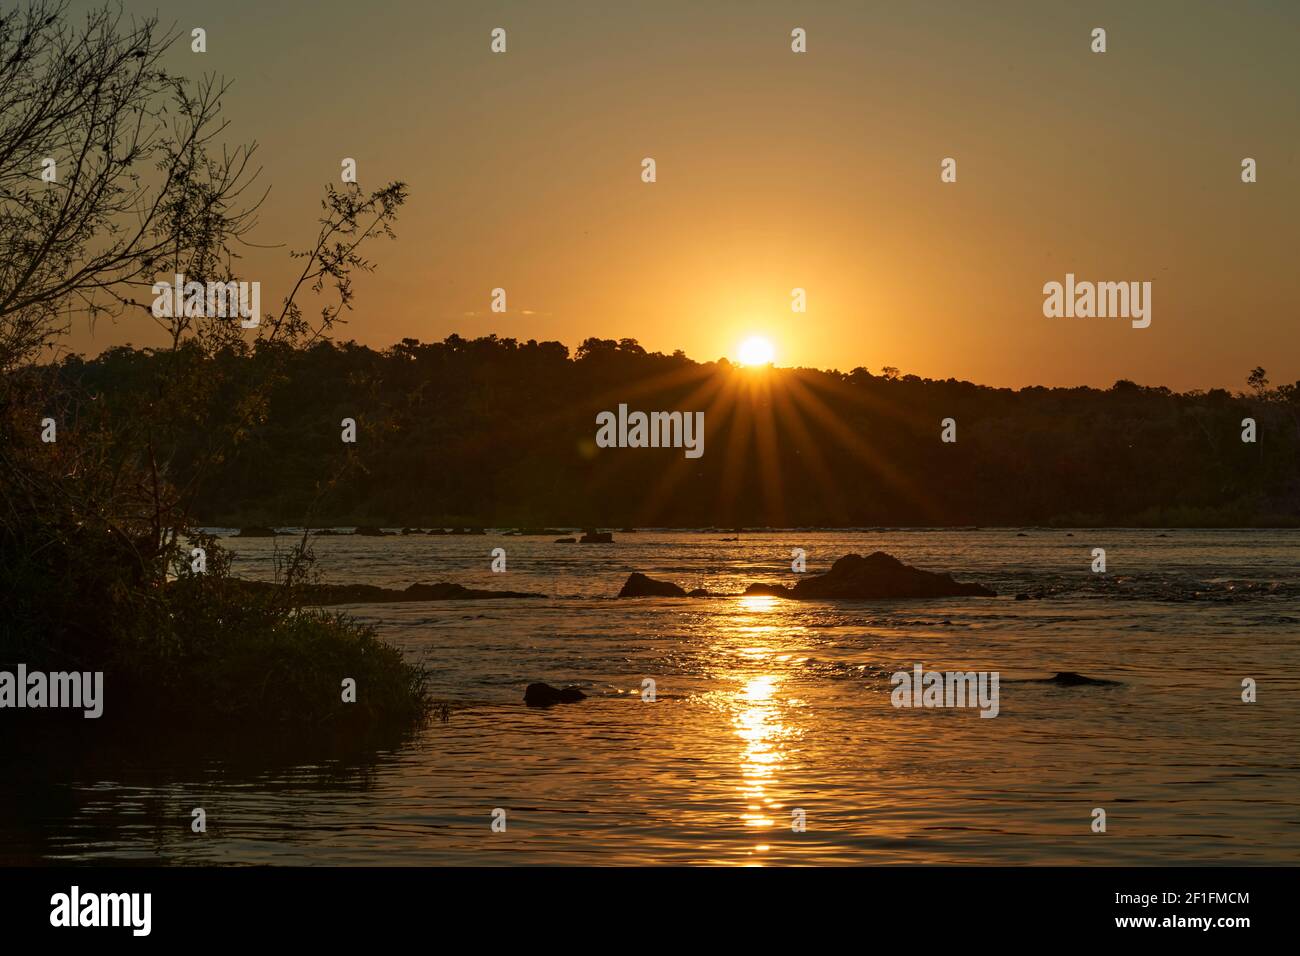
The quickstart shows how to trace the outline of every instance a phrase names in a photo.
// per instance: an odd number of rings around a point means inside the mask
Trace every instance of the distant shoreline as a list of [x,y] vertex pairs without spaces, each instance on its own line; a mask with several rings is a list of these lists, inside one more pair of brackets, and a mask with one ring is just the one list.
[[[635,527],[556,525],[543,531],[526,530],[511,526],[463,528],[429,526],[393,525],[369,526],[380,529],[385,537],[423,536],[444,537],[504,536],[509,537],[545,537],[553,535],[579,535],[590,529],[614,534],[659,533],[740,534],[835,533],[986,532],[1008,531],[1019,532],[1130,531],[1210,531],[1227,532],[1300,531],[1299,522],[1294,525],[1230,526],[1121,525],[1085,525],[873,526],[710,527],[666,526]],[[356,531],[358,525],[342,524],[311,527],[288,525],[270,525],[275,534],[240,534],[247,526],[214,524],[198,526],[201,532],[218,536],[242,538],[300,536],[309,530],[313,535],[378,537],[382,535]]]

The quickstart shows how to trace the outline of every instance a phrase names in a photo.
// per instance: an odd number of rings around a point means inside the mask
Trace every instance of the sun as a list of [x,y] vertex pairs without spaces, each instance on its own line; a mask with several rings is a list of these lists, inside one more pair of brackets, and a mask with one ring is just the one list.
[[766,365],[772,362],[775,356],[775,348],[769,340],[760,336],[751,336],[741,343],[738,350],[738,358],[741,364],[748,366],[757,366]]

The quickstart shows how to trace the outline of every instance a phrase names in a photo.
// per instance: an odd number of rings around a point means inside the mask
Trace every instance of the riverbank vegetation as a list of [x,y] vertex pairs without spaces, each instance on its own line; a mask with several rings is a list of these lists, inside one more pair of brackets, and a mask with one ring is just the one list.
[[[298,351],[324,340],[352,301],[351,273],[372,267],[360,249],[390,232],[407,192],[399,181],[368,192],[353,184],[328,186],[312,236],[293,256],[302,270],[292,293],[248,329],[236,318],[153,314],[149,290],[159,276],[183,275],[202,284],[236,281],[238,244],[250,234],[258,205],[254,145],[232,145],[220,102],[227,85],[211,76],[196,81],[164,70],[161,59],[180,36],[111,7],[72,17],[66,3],[36,0],[0,14],[0,559],[0,664],[52,671],[104,671],[105,719],[137,718],[154,731],[183,726],[348,727],[364,731],[410,727],[429,710],[422,671],[368,629],[342,616],[305,608],[300,587],[311,571],[306,543],[288,554],[277,589],[252,597],[230,580],[228,553],[196,530],[195,504],[269,414],[271,396]],[[69,359],[51,365],[69,323],[90,317],[157,323],[170,345],[115,371],[111,388],[67,373]],[[344,474],[353,462],[343,454],[329,473]],[[318,296],[308,315],[298,296]],[[345,681],[355,682],[354,701],[347,699]]]

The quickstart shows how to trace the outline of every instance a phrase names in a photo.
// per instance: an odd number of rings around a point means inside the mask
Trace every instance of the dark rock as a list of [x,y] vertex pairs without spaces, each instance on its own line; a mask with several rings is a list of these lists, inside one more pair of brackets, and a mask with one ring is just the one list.
[[827,573],[801,578],[791,590],[776,586],[765,586],[770,590],[760,590],[752,584],[745,594],[768,593],[800,599],[904,599],[972,596],[993,597],[996,593],[980,584],[956,582],[948,573],[932,573],[907,565],[890,555],[877,551],[866,557],[851,553],[838,559]]
[[577,539],[572,537],[564,537],[555,539],[554,543],[566,543],[564,544],[576,543]]
[[359,526],[354,529],[353,534],[361,536],[391,536],[393,532],[387,532],[377,527],[369,526]]
[[[411,601],[429,601],[522,598],[542,598],[546,596],[538,593],[471,589],[449,581],[430,584],[413,584],[402,590],[362,584],[336,585],[321,584],[304,586],[298,591],[304,603],[310,606],[323,606],[343,604],[392,603]],[[252,595],[270,594],[278,587],[271,582],[232,580],[230,584]]]
[[432,584],[413,584],[400,592],[391,592],[402,595],[395,600],[413,600],[417,601],[438,600],[459,600],[505,598],[543,598],[544,594],[529,592],[501,591],[485,589],[474,589],[450,582],[440,582]]
[[1023,592],[1016,594],[1015,599],[1017,601],[1025,601],[1030,599],[1029,594]]
[[743,593],[745,596],[758,595],[766,595],[786,598],[790,598],[794,596],[790,588],[779,585],[760,583],[755,583],[748,586]]
[[423,532],[419,529],[407,527],[401,528],[401,534],[404,536],[414,534],[422,534]]
[[255,538],[272,537],[276,536],[276,531],[272,528],[261,526],[251,526],[240,529],[236,536],[242,538]]
[[609,532],[600,532],[593,530],[587,530],[580,539],[578,543],[614,543],[613,535]]
[[586,695],[578,688],[572,686],[561,689],[544,683],[532,683],[527,686],[524,697],[525,702],[528,706],[541,707],[547,707],[561,703],[572,703],[585,699]]
[[323,529],[317,529],[310,532],[315,536],[336,536],[340,533],[331,528],[325,528]]
[[1120,682],[1110,680],[1090,678],[1075,672],[1059,672],[1051,678],[1043,679],[1042,682],[1064,687],[1083,686],[1111,686],[1116,685]]
[[634,572],[629,577],[619,592],[618,597],[682,597],[687,596],[687,592],[675,583],[653,579],[639,572]]
[[[895,599],[969,596],[994,597],[996,593],[980,584],[957,582],[949,574],[927,572],[907,565],[883,552],[876,552],[867,557],[852,554],[839,558],[826,574],[802,577],[792,588],[778,584],[752,583],[742,594],[746,596],[763,595],[796,599]],[[618,597],[697,597],[714,596],[701,587],[687,592],[675,583],[653,579],[637,571],[628,577]],[[1017,600],[1029,600],[1031,595],[1026,594]]]

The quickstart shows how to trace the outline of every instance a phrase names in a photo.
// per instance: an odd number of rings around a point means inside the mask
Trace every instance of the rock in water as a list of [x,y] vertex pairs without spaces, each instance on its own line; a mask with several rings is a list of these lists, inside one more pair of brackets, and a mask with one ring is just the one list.
[[899,599],[974,596],[994,597],[995,592],[979,584],[956,582],[950,574],[927,572],[905,564],[891,555],[878,551],[865,557],[852,553],[838,559],[827,573],[803,578],[794,586],[789,596],[799,599],[845,598],[850,599]]
[[546,707],[561,703],[571,703],[585,699],[586,695],[578,688],[572,686],[561,689],[544,683],[532,683],[527,686],[524,699],[528,706]]
[[593,530],[588,530],[583,534],[578,543],[615,543],[611,532],[600,532]]
[[245,538],[275,537],[276,533],[273,528],[262,526],[251,526],[240,529],[236,537]]
[[629,576],[617,597],[682,597],[687,596],[687,592],[675,583],[653,579],[639,572],[634,572]]
[[[472,589],[450,582],[440,582],[432,584],[417,583],[400,590],[365,584],[336,585],[322,584],[302,585],[295,593],[307,606],[326,606],[343,604],[390,603],[413,601],[480,600],[524,598],[545,598],[541,593]],[[228,586],[252,596],[269,595],[277,589],[277,585],[269,582],[228,579]]]
[[781,585],[761,583],[753,583],[747,587],[743,594],[745,596],[763,595],[787,598],[793,597],[794,595],[791,589]]
[[1116,685],[1118,681],[1090,678],[1075,672],[1059,672],[1044,682],[1060,686],[1111,686]]

